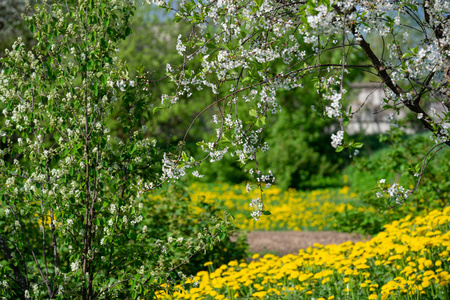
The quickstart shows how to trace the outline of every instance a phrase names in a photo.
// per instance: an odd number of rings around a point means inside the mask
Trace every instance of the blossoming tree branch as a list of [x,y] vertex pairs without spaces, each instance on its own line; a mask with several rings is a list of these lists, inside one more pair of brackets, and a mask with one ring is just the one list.
[[[312,112],[337,121],[338,129],[331,137],[331,145],[337,150],[361,148],[362,144],[349,139],[344,129],[362,107],[354,111],[346,110],[343,104],[347,91],[344,86],[346,75],[352,72],[369,72],[387,95],[380,104],[380,110],[390,110],[394,113],[407,109],[417,116],[417,120],[428,130],[437,145],[450,145],[447,123],[449,116],[448,112],[450,48],[450,3],[446,1],[361,1],[351,0],[343,1],[315,0],[305,1],[261,0],[239,1],[232,0],[202,1],[182,1],[177,7],[168,2],[155,0],[150,2],[175,13],[174,21],[183,20],[193,25],[189,36],[179,36],[177,49],[184,58],[184,63],[180,66],[167,68],[167,74],[178,88],[174,95],[163,95],[162,104],[167,106],[172,105],[181,97],[189,97],[193,90],[208,90],[216,95],[216,100],[206,108],[217,106],[220,114],[212,116],[217,126],[216,140],[200,144],[211,160],[218,160],[226,153],[239,159],[243,164],[248,160],[255,160],[257,151],[265,151],[269,148],[262,138],[267,118],[282,109],[277,101],[277,90],[302,87],[303,80],[313,80],[323,100],[312,107]],[[386,193],[396,204],[400,204],[413,192],[397,185],[390,188],[381,179],[379,197]],[[273,174],[263,175],[257,169],[254,174],[259,184],[272,183]],[[261,199],[256,199],[254,217],[258,218],[265,210]],[[428,105],[432,102],[440,103],[444,112],[439,114]],[[349,55],[358,55],[364,63],[350,64]],[[427,159],[416,167],[419,180]],[[248,114],[239,116],[237,106],[246,106]],[[443,147],[435,147],[424,157],[429,158]],[[200,71],[194,72],[193,66],[201,65]]]

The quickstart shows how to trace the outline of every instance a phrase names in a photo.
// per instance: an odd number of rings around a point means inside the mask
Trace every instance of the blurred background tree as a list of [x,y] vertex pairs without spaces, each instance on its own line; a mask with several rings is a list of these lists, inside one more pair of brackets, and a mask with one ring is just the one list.
[[[329,144],[333,122],[322,118],[322,108],[316,104],[320,102],[321,96],[315,92],[312,81],[304,82],[304,88],[291,91],[279,91],[279,100],[283,109],[278,115],[268,121],[266,128],[265,138],[271,150],[260,155],[261,167],[274,172],[277,184],[284,188],[290,187],[307,189],[341,185],[343,180],[340,172],[348,163],[344,158],[348,157],[348,153],[337,154]],[[170,66],[180,66],[183,60],[176,50],[177,35],[187,36],[192,29],[192,25],[182,22],[176,23],[157,14],[158,9],[151,6],[138,4],[135,18],[132,24],[133,34],[128,40],[120,45],[119,56],[130,66],[129,73],[134,75],[137,69],[144,69],[150,79],[157,80],[165,76],[167,66],[160,62],[170,62]],[[200,91],[193,91],[193,95],[188,99],[180,99],[178,103],[167,110],[152,117],[149,125],[153,132],[158,132],[156,139],[168,149],[183,138],[192,120],[201,112],[205,105],[214,101],[213,94]],[[201,181],[222,181],[237,183],[247,180],[246,170],[253,167],[251,162],[245,169],[240,168],[240,163],[235,159],[226,156],[222,161],[213,163],[212,168],[205,166],[199,170],[204,176]],[[212,119],[200,116],[187,136],[185,149],[196,157],[201,156],[201,150],[191,141],[206,140],[211,137]],[[153,95],[174,94],[173,86],[162,82],[156,81],[152,88]],[[322,58],[324,62],[340,59],[338,53]],[[356,54],[349,53],[349,62],[362,59]],[[348,84],[360,78],[356,74],[349,76]],[[317,106],[316,114],[311,113],[311,105]],[[237,112],[242,115],[249,112]],[[305,46],[306,51],[312,51]]]
[[21,36],[24,43],[28,46],[30,46],[32,42],[31,37],[31,33],[26,26],[25,22],[22,17],[22,14],[27,14],[27,3],[31,3],[29,4],[34,6],[35,0],[2,0],[0,3],[0,57],[4,57],[5,53],[4,50],[12,45],[17,38],[17,37]]

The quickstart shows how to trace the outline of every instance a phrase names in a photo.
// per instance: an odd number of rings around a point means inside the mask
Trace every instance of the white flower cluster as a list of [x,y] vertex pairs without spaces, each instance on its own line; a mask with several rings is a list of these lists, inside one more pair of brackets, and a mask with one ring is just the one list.
[[77,260],[75,261],[70,264],[72,272],[76,272],[80,267],[80,262],[81,261]]
[[257,182],[260,184],[265,184],[266,189],[267,188],[271,186],[275,181],[275,177],[273,175],[271,170],[269,170],[267,175],[262,174],[258,169],[255,173],[257,174]]
[[315,15],[311,15],[307,16],[307,21],[310,27],[314,29],[324,28],[323,24],[326,23],[332,23],[333,19],[335,15],[331,10],[330,13],[325,5],[320,5],[315,9],[318,13]]
[[448,125],[442,125],[439,130],[437,134],[434,137],[432,134],[431,138],[435,141],[436,144],[447,142],[449,139]]
[[344,131],[341,130],[336,133],[337,134],[332,134],[331,137],[332,141],[331,143],[332,147],[337,148],[342,145],[343,140],[344,136]]
[[[117,82],[109,81],[107,81],[107,83],[111,88],[115,88],[116,85],[118,87],[120,91],[125,92],[126,90],[127,85],[131,86],[129,87],[134,87],[136,83],[134,82],[136,81],[132,80],[127,81],[123,79],[119,80],[115,81]],[[106,99],[107,101],[107,98]]]
[[185,51],[186,51],[186,47],[183,44],[181,40],[182,35],[180,34],[177,39],[177,42],[176,49],[181,56],[183,56]]
[[342,111],[341,113],[342,107],[342,102],[341,104],[342,98],[342,93],[333,90],[331,95],[325,95],[324,98],[329,100],[331,101],[331,105],[326,107],[326,112],[328,117],[331,118],[340,118],[342,115]]
[[193,176],[199,178],[201,178],[205,176],[201,174],[199,174],[198,170],[194,170],[192,173]]
[[387,185],[385,179],[381,179],[379,182],[379,186],[380,190],[376,194],[377,198],[380,198],[386,195],[395,202],[396,205],[402,205],[405,200],[411,195],[412,191],[401,186],[397,183],[395,183],[390,186]]
[[[162,170],[163,174],[160,176],[160,180],[163,182],[167,180],[174,179],[178,179],[186,175],[186,169],[192,168],[193,164],[195,161],[193,157],[190,157],[188,161],[183,163],[185,164],[181,166],[178,162],[178,158],[169,158],[169,157],[166,152],[165,154],[164,152],[162,164],[163,162]],[[150,185],[146,185],[147,188]]]
[[148,4],[153,4],[159,6],[163,6],[167,4],[162,0],[146,0]]
[[263,203],[260,198],[255,198],[257,199],[252,199],[251,203],[249,205],[250,207],[254,209],[254,210],[251,214],[251,215],[255,221],[258,221],[261,216],[263,213],[263,207],[264,209]]

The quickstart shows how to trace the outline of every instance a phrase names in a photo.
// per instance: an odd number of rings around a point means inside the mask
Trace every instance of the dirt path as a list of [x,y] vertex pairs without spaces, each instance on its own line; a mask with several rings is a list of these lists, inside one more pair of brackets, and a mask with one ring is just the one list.
[[263,254],[269,252],[280,256],[285,255],[290,253],[297,254],[299,249],[310,247],[315,243],[326,245],[333,244],[340,244],[347,241],[359,242],[365,239],[361,236],[354,234],[343,233],[330,231],[318,232],[278,231],[253,231],[247,234],[250,252]]

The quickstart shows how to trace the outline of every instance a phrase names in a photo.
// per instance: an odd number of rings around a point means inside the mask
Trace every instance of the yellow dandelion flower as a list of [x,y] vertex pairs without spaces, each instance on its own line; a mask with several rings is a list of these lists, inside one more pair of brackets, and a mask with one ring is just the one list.
[[257,253],[256,253],[252,255],[252,259],[256,259],[260,257],[261,256]]
[[254,298],[258,298],[261,299],[265,297],[267,294],[267,292],[265,291],[258,291],[260,292],[256,292],[252,294],[253,299]]

